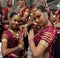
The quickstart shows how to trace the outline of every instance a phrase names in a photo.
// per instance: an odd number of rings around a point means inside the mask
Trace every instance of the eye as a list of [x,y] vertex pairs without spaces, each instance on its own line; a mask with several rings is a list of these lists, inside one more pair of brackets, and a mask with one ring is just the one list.
[[14,19],[15,22],[18,20]]
[[41,16],[42,15],[37,15],[36,18],[40,18]]

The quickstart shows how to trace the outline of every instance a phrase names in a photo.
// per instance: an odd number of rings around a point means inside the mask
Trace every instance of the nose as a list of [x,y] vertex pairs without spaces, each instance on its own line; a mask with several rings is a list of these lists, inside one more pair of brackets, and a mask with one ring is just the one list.
[[16,20],[16,25],[18,25],[19,24]]
[[39,19],[36,18],[36,22],[39,22]]

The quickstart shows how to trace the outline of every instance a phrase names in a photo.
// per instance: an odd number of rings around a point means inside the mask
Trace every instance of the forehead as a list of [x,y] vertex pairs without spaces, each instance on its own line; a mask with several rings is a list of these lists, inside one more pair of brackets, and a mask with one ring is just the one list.
[[38,9],[36,12],[36,15],[41,14],[42,14],[41,10]]
[[20,17],[17,15],[15,15],[11,18],[13,19],[20,20]]

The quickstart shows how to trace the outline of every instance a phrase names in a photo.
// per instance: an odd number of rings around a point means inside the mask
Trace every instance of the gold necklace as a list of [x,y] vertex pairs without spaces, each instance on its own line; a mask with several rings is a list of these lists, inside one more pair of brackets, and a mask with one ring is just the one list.
[[12,31],[14,30],[9,29],[8,30],[18,37],[19,35],[19,33],[17,32]]

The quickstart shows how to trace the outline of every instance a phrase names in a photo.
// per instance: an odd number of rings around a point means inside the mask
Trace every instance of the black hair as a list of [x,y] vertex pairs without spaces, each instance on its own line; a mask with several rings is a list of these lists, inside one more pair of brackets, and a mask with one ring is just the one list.
[[49,13],[44,5],[41,5],[36,8],[39,9],[44,13],[45,12],[47,12],[48,18],[49,20],[50,18],[50,13]]
[[16,12],[12,12],[10,15],[10,19],[12,19],[13,16],[18,14]]
[[45,6],[41,5],[36,8],[39,9],[43,12],[47,12],[47,8],[46,10]]

